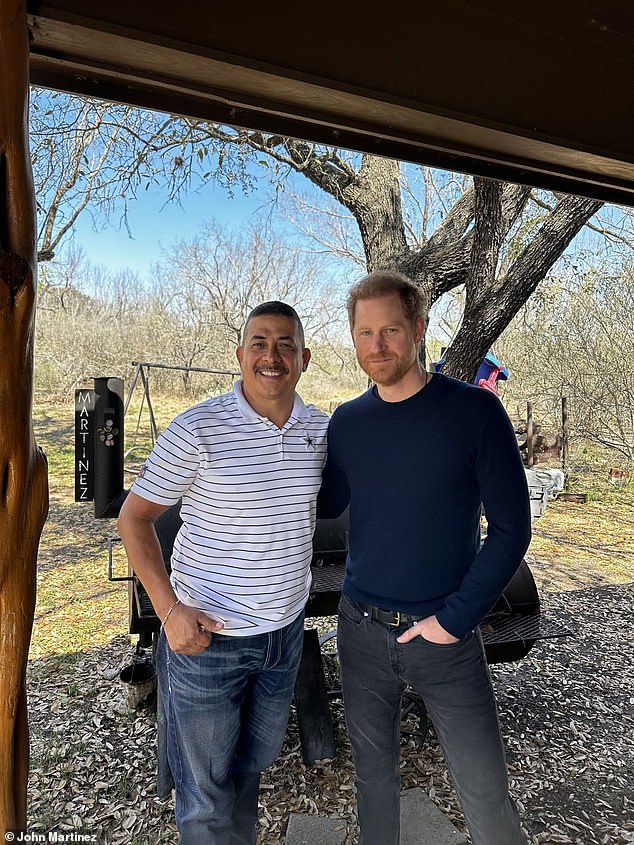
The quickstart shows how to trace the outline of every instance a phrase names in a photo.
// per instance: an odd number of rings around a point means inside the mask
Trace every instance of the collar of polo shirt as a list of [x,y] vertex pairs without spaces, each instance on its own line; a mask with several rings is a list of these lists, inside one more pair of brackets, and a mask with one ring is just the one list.
[[[233,390],[240,413],[245,419],[258,420],[267,419],[256,412],[249,404],[244,396],[241,379],[233,384]],[[287,424],[297,421],[305,420],[309,417],[309,413],[302,399],[297,392],[295,392],[293,408]]]

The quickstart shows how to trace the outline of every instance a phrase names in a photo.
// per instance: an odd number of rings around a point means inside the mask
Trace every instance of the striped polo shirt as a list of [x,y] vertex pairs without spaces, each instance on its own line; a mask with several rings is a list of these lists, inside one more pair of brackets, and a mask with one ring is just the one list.
[[176,538],[172,558],[172,584],[178,598],[187,605],[197,607],[224,623],[223,634],[241,636],[267,632],[288,625],[301,611],[308,597],[317,493],[326,456],[328,415],[311,405],[305,405],[296,393],[291,417],[281,429],[252,409],[243,396],[241,382],[236,383],[232,392],[200,403],[178,416],[160,436],[131,491],[152,502],[170,507],[182,498],[181,515],[184,522]]

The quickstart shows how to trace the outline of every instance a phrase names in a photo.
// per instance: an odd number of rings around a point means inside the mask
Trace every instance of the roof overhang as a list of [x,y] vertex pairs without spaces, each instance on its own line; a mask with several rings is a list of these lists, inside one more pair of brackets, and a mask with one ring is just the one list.
[[390,8],[376,0],[325,0],[313,6],[286,0],[264,5],[248,0],[233,4],[204,0],[176,3],[163,0],[113,0],[99,4],[76,0],[27,3],[31,33],[31,78],[39,85],[238,126],[242,126],[426,164],[634,206],[634,150],[633,21],[630,0],[534,0],[530,3],[509,3],[502,0],[449,0],[427,4],[404,0]]

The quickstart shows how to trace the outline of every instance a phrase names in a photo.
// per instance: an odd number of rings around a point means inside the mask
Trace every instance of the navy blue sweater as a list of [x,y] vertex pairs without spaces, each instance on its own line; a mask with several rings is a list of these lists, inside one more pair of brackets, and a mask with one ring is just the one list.
[[[421,391],[402,402],[384,402],[374,388],[336,409],[330,423],[327,461],[318,502],[318,517],[334,518],[350,504],[350,529],[349,550],[343,591],[356,601],[422,616],[435,614],[443,628],[460,639],[481,622],[518,567],[530,540],[530,509],[526,479],[512,426],[498,398],[488,391],[437,373]],[[480,507],[483,503],[488,523],[488,537],[480,548]]]

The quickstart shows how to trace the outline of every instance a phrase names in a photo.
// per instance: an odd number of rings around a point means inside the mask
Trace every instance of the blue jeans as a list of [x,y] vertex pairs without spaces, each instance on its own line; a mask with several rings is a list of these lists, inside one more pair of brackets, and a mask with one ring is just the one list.
[[480,636],[474,632],[453,645],[437,645],[417,637],[408,643],[401,644],[395,641],[409,626],[389,627],[365,615],[362,606],[343,595],[339,609],[338,644],[347,727],[355,758],[358,811],[362,845],[398,845],[400,836],[400,742],[400,702],[405,686],[411,686],[423,699],[440,743],[460,800],[473,845],[526,845],[516,808],[509,795],[507,773],[494,696]]
[[192,656],[172,652],[163,633],[157,651],[157,669],[167,723],[168,758],[176,789],[176,819],[182,845],[255,845],[260,773],[275,760],[281,749],[303,645],[303,613],[289,626],[269,633],[244,637],[214,635],[209,648],[200,654]]

